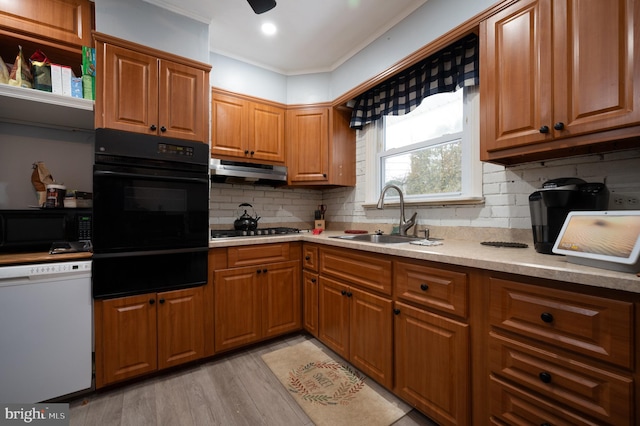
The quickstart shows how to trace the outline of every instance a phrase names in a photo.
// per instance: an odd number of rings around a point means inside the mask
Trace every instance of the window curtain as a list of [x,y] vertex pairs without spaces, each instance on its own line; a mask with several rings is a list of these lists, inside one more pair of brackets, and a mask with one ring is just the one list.
[[386,115],[402,115],[408,113],[417,107],[424,98],[437,93],[452,92],[466,86],[474,86],[479,84],[479,54],[478,35],[471,34],[402,71],[356,98],[349,127],[360,129],[366,124],[376,121]]

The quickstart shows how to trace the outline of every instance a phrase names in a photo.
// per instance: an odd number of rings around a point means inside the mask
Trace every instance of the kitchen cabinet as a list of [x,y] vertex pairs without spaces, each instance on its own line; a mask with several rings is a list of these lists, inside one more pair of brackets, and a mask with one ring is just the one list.
[[538,424],[597,424],[634,425],[634,379],[630,371],[635,367],[634,306],[631,302],[552,288],[539,287],[510,277],[490,277],[491,301],[490,305],[489,362],[491,375],[490,392],[490,407],[492,419],[511,424],[524,424],[533,421]]
[[[471,273],[465,269],[409,260],[395,260],[394,265],[394,288],[397,300],[394,305],[395,367],[395,392],[441,425],[470,425],[471,400],[470,395],[470,327],[467,321],[469,313],[469,282]],[[447,318],[447,314],[458,318]]]
[[636,101],[640,96],[640,46],[632,41],[639,39],[640,2],[632,0],[596,0],[585,2],[566,0],[522,0],[504,9],[481,23],[480,61],[482,65],[480,86],[481,112],[481,160],[505,164],[548,159],[624,146],[622,140],[640,135],[640,110]]
[[299,244],[292,245],[285,243],[228,248],[225,252],[218,251],[219,255],[228,257],[227,268],[214,271],[214,351],[219,352],[240,347],[254,342],[301,329],[301,318],[302,302],[301,297]]
[[285,163],[285,109],[283,105],[235,94],[217,89],[212,89],[211,96],[212,141],[211,148],[212,157],[223,158],[262,161],[272,163]]
[[319,329],[318,338],[330,348],[349,361],[357,368],[387,388],[392,388],[393,382],[393,317],[391,296],[391,261],[380,255],[365,254],[354,251],[321,247],[319,251]]
[[208,97],[209,65],[176,56],[101,34],[95,34],[96,50],[96,105],[95,124],[96,128],[109,128],[151,135],[157,135],[208,143]]
[[95,301],[96,386],[98,388],[155,371],[199,359],[204,355],[205,338],[204,334],[203,287],[193,288]]
[[397,394],[441,425],[470,425],[470,370],[469,325],[401,302],[395,302],[394,308],[395,364],[395,389]]
[[286,137],[288,176],[288,185],[299,186],[315,186],[319,185],[342,186],[355,186],[355,131],[349,127],[350,109],[326,106],[307,107],[293,107],[287,110],[286,127]]
[[[94,18],[93,3],[87,0],[61,0],[53,2],[43,2],[39,0],[26,0],[18,2],[0,2],[0,55],[7,64],[13,64],[20,44],[26,61],[38,49],[43,50],[49,59],[54,63],[71,66],[77,76],[81,75],[82,46],[92,46],[91,34]],[[40,126],[57,128],[94,129],[94,101],[69,97],[38,90],[4,85],[0,85],[0,115],[5,121],[21,123],[34,123]]]
[[319,286],[318,263],[318,246],[306,243],[303,246],[303,258],[302,262],[303,266],[303,277],[302,281],[303,285],[303,328],[317,339],[319,330],[318,318],[319,302]]

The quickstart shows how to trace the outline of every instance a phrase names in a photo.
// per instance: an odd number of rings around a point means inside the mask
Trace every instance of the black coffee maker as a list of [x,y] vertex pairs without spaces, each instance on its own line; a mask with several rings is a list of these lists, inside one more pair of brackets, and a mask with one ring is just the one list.
[[578,210],[589,211],[607,210],[609,198],[609,191],[603,183],[588,183],[578,178],[557,178],[544,183],[541,189],[529,195],[529,199],[534,245],[536,252],[547,254],[552,254],[552,249],[560,231],[569,212]]

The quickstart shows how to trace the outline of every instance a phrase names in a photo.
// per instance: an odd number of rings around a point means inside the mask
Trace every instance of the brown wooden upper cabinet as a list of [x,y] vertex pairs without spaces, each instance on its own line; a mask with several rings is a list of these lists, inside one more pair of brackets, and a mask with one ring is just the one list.
[[272,163],[285,163],[285,106],[279,104],[250,98],[217,89],[212,89],[211,103],[212,133],[212,141],[211,152],[212,156],[224,158],[228,157],[249,160],[257,160]]
[[97,129],[103,127],[153,135],[157,135],[208,143],[208,110],[207,106],[210,65],[180,57],[101,34],[95,34],[97,71],[96,80],[96,110],[95,121]]
[[292,108],[287,111],[286,138],[287,153],[288,179],[290,185],[308,186],[321,185],[355,186],[355,131],[349,127],[351,110],[327,106],[308,107]]
[[0,26],[4,29],[12,31],[7,35],[13,36],[16,32],[31,35],[38,39],[47,39],[66,44],[77,46],[91,46],[91,24],[92,20],[91,3],[87,0],[60,0],[52,1],[32,0],[21,0],[19,1],[6,1],[0,2]]
[[640,68],[639,39],[640,2],[632,0],[592,0],[585,2],[566,0],[522,0],[481,22],[480,60],[482,69],[480,76],[481,128],[481,160],[506,164],[554,158],[590,151],[607,142],[640,135],[640,109],[637,102],[640,97]]

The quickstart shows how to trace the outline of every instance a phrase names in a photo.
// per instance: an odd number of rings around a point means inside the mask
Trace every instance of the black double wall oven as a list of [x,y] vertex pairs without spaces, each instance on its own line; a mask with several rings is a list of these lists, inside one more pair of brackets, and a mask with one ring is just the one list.
[[96,129],[93,187],[94,198],[93,213],[93,298],[109,298],[204,285],[207,281],[207,259],[209,235],[209,183],[208,166],[209,152],[207,144],[162,137],[143,135],[109,129]]

